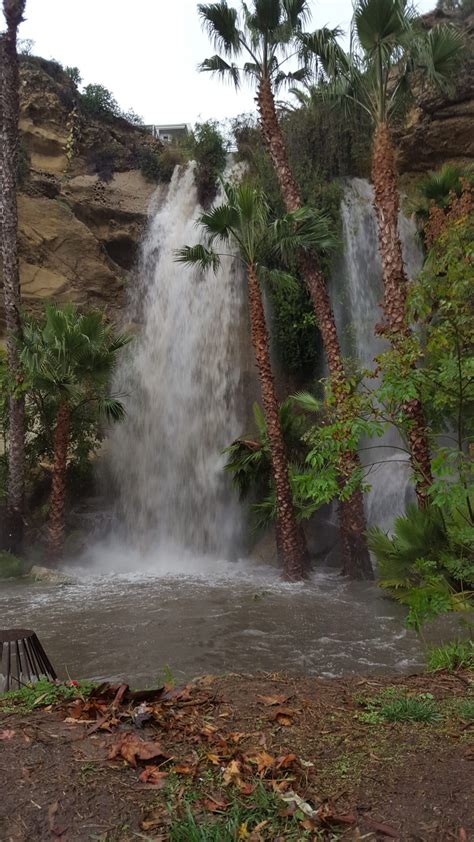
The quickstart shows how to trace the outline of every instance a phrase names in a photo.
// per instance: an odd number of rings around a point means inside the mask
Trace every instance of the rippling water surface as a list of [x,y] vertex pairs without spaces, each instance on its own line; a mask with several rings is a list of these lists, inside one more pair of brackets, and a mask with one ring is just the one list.
[[333,676],[361,673],[411,672],[423,662],[417,637],[403,628],[403,609],[386,599],[374,585],[344,581],[335,573],[317,573],[304,585],[281,584],[274,568],[256,567],[249,562],[225,562],[181,556],[141,557],[142,570],[134,574],[119,572],[127,562],[130,566],[130,555],[109,549],[101,558],[103,573],[91,576],[90,570],[75,568],[76,582],[61,587],[13,582],[1,583],[0,616],[3,627],[28,626],[36,630],[59,673],[78,678],[125,678],[137,687],[157,680],[163,667],[168,664],[178,681],[205,673],[269,671],[288,671]]

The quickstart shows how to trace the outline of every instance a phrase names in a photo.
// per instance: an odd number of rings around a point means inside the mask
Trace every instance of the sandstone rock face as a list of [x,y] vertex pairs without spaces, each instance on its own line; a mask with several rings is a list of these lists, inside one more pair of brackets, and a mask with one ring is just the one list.
[[[156,185],[145,180],[138,167],[140,149],[155,142],[146,133],[118,118],[105,121],[81,118],[74,155],[67,154],[77,93],[69,79],[55,63],[27,58],[21,64],[21,106],[20,131],[22,146],[29,159],[30,170],[19,191],[19,214],[20,272],[24,306],[31,312],[40,312],[46,301],[72,302],[83,308],[100,307],[111,318],[118,319],[124,307],[127,281],[136,261],[139,245],[148,214],[148,207]],[[105,183],[94,170],[94,154],[105,145],[114,151],[116,171]]]
[[467,55],[456,77],[454,89],[450,95],[434,95],[424,91],[419,92],[416,105],[411,111],[405,124],[398,132],[396,136],[398,151],[398,168],[400,173],[414,173],[437,169],[445,163],[474,163],[474,60],[473,56],[474,32],[474,13],[462,16],[456,11],[448,12],[438,10],[423,17],[426,27],[442,24],[452,24],[462,27],[465,33]]

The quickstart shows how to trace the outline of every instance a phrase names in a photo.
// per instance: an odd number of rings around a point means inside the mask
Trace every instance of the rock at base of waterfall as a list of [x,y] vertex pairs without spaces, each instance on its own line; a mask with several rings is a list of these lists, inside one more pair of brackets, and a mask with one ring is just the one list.
[[271,527],[260,537],[249,552],[249,558],[263,565],[270,565],[274,566],[278,564],[276,543],[274,527]]
[[74,581],[71,577],[65,574],[60,571],[38,565],[34,565],[31,569],[27,577],[35,582],[40,582],[46,584],[58,585],[69,584]]

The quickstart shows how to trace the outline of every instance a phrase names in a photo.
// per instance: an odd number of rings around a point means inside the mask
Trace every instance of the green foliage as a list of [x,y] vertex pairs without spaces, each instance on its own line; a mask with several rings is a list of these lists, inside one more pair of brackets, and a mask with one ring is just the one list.
[[413,506],[408,508],[406,515],[396,519],[391,537],[375,526],[368,531],[368,546],[375,555],[379,566],[381,588],[385,589],[398,601],[408,606],[407,624],[419,631],[423,622],[449,611],[468,611],[472,606],[474,583],[474,544],[459,543],[458,534],[450,530],[440,510],[434,506],[421,510]]
[[87,84],[80,96],[80,100],[82,111],[86,114],[93,117],[116,116],[120,116],[120,109],[116,100],[112,93],[102,85],[98,84]]
[[[272,485],[271,454],[264,415],[260,405],[254,402],[253,409],[255,431],[244,438],[239,438],[224,450],[227,455],[226,469],[232,476],[234,485],[238,491],[241,500],[250,498],[253,502],[252,509],[256,517],[256,527],[265,526],[275,518],[274,495]],[[289,463],[298,463],[304,458],[305,450],[302,438],[307,425],[304,415],[294,413],[292,400],[288,399],[279,406],[279,417]]]
[[[300,842],[310,836],[301,827],[300,820],[305,817],[301,812],[288,816],[282,816],[281,799],[273,792],[266,789],[263,784],[257,785],[252,793],[251,799],[242,798],[235,790],[228,794],[232,804],[221,814],[217,814],[211,818],[201,814],[199,802],[209,793],[197,781],[193,788],[188,787],[183,790],[178,811],[173,804],[174,799],[169,799],[169,810],[172,816],[168,833],[170,842],[234,842],[239,838],[252,837],[252,831],[263,822],[269,839],[283,838],[289,842]],[[212,782],[217,790],[218,782],[208,781],[207,785]]]
[[432,698],[426,698],[427,694],[421,696],[410,698],[395,699],[384,704],[380,708],[380,716],[388,722],[421,722],[427,724],[434,724],[440,721],[441,715],[435,702]]
[[321,357],[322,351],[321,342],[313,307],[308,293],[305,286],[301,282],[289,288],[277,285],[270,286],[270,297],[272,305],[271,319],[272,323],[272,338],[275,343],[279,359],[285,371],[300,376],[305,380],[313,375],[318,361]]
[[474,640],[458,640],[449,642],[441,646],[430,648],[427,653],[427,669],[432,672],[440,670],[445,670],[452,672],[461,669],[474,670]]
[[474,698],[468,698],[464,699],[457,704],[455,710],[460,719],[469,724],[474,723]]
[[17,184],[20,189],[23,187],[29,178],[31,165],[29,152],[23,140],[20,140],[18,149],[17,168]]
[[0,580],[3,579],[16,578],[22,576],[25,572],[25,564],[21,559],[5,551],[0,551]]
[[139,160],[140,170],[145,179],[151,182],[159,182],[161,179],[161,172],[160,157],[159,153],[147,147],[140,152]]
[[160,173],[159,180],[165,183],[169,183],[177,166],[182,165],[187,162],[187,153],[180,147],[176,145],[167,145],[159,154],[159,169]]
[[218,178],[222,175],[225,168],[227,157],[227,144],[215,121],[209,121],[202,123],[197,123],[186,144],[191,156],[196,162],[195,178],[198,192],[198,198],[201,205],[205,208],[212,203],[217,193]]
[[95,686],[92,682],[82,681],[80,683],[68,684],[55,683],[42,678],[34,684],[25,685],[19,690],[10,691],[0,696],[0,712],[6,713],[13,712],[18,713],[29,712],[37,708],[61,703],[79,698],[83,699],[91,693]]
[[65,73],[77,89],[82,83],[82,79],[80,71],[78,67],[72,67],[66,66],[64,70]]

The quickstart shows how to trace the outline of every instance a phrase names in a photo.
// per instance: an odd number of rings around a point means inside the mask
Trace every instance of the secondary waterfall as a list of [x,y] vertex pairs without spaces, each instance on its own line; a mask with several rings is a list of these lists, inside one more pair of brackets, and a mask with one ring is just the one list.
[[[380,304],[383,298],[382,270],[378,249],[377,226],[373,204],[372,186],[363,179],[352,179],[345,187],[342,205],[343,253],[333,273],[331,285],[331,294],[344,355],[353,358],[361,368],[373,368],[374,357],[386,347],[374,330],[376,324],[381,321]],[[401,450],[402,443],[396,431],[391,428],[382,438],[363,442],[360,453],[362,464],[368,466],[367,479],[372,487],[366,498],[367,517],[370,523],[389,529],[395,516],[403,512],[413,493],[406,453]],[[421,270],[422,256],[413,222],[400,213],[399,221],[405,266],[409,278],[413,277]]]
[[225,258],[218,273],[209,272],[205,276],[174,261],[175,250],[198,241],[196,219],[200,212],[194,180],[194,167],[192,163],[184,171],[177,167],[166,195],[152,216],[143,244],[137,279],[130,307],[131,320],[140,323],[140,330],[116,378],[115,390],[126,394],[127,420],[113,431],[111,447],[111,467],[120,495],[118,520],[129,542],[145,550],[170,546],[228,557],[238,542],[240,527],[239,508],[223,469],[222,449],[242,431],[239,417],[241,372],[239,331],[243,320],[243,282],[239,264],[230,257]]

